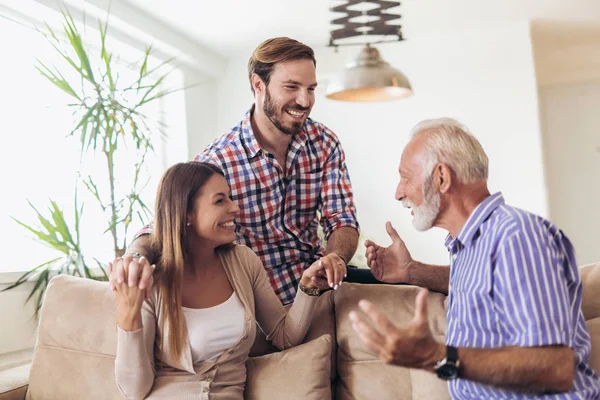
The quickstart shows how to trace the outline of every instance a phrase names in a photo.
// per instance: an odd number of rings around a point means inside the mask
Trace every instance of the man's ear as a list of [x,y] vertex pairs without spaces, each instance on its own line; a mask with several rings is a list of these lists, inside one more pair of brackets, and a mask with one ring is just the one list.
[[251,83],[255,93],[259,93],[263,92],[265,87],[265,83],[263,81],[256,73],[253,73],[251,77]]
[[446,164],[438,163],[434,169],[434,181],[436,185],[441,193],[445,193],[449,190],[452,185],[452,174],[450,168]]

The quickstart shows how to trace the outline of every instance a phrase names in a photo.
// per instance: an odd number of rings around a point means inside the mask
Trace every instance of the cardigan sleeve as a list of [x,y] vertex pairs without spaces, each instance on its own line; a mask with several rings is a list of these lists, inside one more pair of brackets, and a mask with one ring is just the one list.
[[247,263],[249,268],[255,305],[256,320],[261,329],[279,350],[295,346],[301,343],[307,332],[311,322],[313,313],[318,296],[309,296],[298,289],[293,305],[287,311],[281,303],[269,282],[268,278],[261,261],[255,253],[248,249],[247,256],[242,258]]
[[142,305],[142,329],[130,332],[117,327],[117,348],[115,362],[115,375],[116,383],[120,391],[126,399],[144,399],[150,391],[153,385],[155,375],[154,358],[154,345],[156,330],[156,315],[154,306],[148,298]]

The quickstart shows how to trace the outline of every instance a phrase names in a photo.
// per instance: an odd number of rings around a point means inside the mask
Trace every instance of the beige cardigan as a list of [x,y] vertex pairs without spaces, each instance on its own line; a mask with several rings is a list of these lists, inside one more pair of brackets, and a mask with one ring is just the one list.
[[119,328],[115,366],[115,378],[120,391],[128,399],[179,399],[242,399],[246,380],[246,361],[255,337],[257,323],[277,348],[282,349],[300,344],[308,329],[317,297],[298,291],[293,305],[287,313],[272,289],[260,259],[246,246],[235,245],[219,253],[224,269],[235,292],[240,299],[245,309],[244,333],[240,341],[220,355],[216,361],[193,364],[189,342],[186,342],[182,357],[178,360],[174,360],[167,347],[161,352],[159,346],[162,334],[168,343],[169,331],[161,332],[156,330],[161,315],[157,315],[161,301],[156,288],[142,306],[143,329],[129,333]]

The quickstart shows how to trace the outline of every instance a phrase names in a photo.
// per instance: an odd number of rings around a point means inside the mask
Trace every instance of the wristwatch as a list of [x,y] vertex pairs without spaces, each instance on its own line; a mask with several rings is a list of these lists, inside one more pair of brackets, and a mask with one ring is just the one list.
[[440,379],[448,381],[458,378],[459,374],[460,361],[458,359],[458,349],[455,347],[447,345],[446,348],[446,356],[443,360],[438,361],[434,367],[435,372]]
[[318,287],[308,288],[303,285],[300,283],[299,283],[298,287],[301,291],[310,296],[319,296],[320,294],[320,290]]

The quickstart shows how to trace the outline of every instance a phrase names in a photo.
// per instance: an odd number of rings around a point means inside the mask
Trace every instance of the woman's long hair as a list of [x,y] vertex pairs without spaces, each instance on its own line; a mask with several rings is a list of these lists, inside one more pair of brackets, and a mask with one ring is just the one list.
[[155,275],[155,279],[161,299],[159,313],[162,317],[158,322],[159,330],[165,333],[165,327],[169,329],[169,344],[164,343],[164,334],[160,345],[164,351],[166,344],[175,360],[179,360],[183,350],[183,345],[188,336],[184,328],[184,318],[182,308],[182,284],[184,272],[184,257],[188,254],[190,246],[187,228],[187,215],[193,210],[194,200],[198,192],[213,174],[225,175],[218,167],[204,162],[188,162],[173,165],[162,176],[157,193],[155,211],[154,229],[152,235],[152,243],[153,253],[159,256]]

